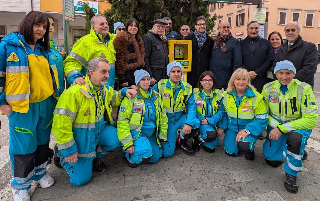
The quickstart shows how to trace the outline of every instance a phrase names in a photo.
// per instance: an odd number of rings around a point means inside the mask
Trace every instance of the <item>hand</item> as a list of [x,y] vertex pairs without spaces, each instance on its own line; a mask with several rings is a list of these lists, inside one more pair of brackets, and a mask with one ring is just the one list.
[[185,124],[182,131],[184,134],[190,134],[191,132],[192,127],[189,125]]
[[64,48],[60,53],[63,58],[67,53],[64,51]]
[[242,142],[240,141],[244,142],[245,139],[248,135],[245,131],[244,129],[239,132],[238,133],[236,137],[236,142]]
[[224,130],[220,128],[218,128],[216,132],[217,132],[217,136],[219,137],[223,135],[222,134],[224,133]]
[[0,109],[6,116],[9,116],[11,114],[12,110],[12,106],[5,104],[6,105],[2,105],[1,104]]
[[250,79],[255,79],[257,75],[254,71],[249,71],[249,76],[252,78]]
[[150,83],[151,85],[155,85],[157,81],[153,78],[151,78]]
[[271,130],[269,134],[269,139],[272,140],[278,140],[281,135],[282,135],[281,131],[277,128],[275,128]]
[[66,157],[65,156],[65,161],[71,163],[76,163],[78,159],[78,152],[76,152],[76,153],[70,156]]
[[134,151],[134,146],[133,145],[129,147],[125,150],[130,154],[132,154]]
[[131,88],[137,90],[138,90],[138,87],[135,85],[131,85]]
[[85,79],[84,75],[83,77],[78,77],[75,81],[74,79],[73,85],[79,84],[80,85],[84,85],[85,83],[84,77]]
[[201,125],[208,125],[208,120],[206,119],[202,120],[201,121]]
[[134,98],[137,93],[138,92],[134,89],[127,89],[126,94],[129,98]]
[[127,87],[128,86],[128,82],[124,82],[126,83],[122,83],[121,86],[123,87]]

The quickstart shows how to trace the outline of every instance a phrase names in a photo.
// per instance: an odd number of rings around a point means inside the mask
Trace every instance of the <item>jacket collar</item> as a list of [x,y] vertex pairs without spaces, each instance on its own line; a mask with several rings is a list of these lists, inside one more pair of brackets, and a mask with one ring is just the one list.
[[169,88],[173,89],[178,88],[182,88],[180,89],[185,90],[185,87],[181,79],[180,78],[180,82],[179,85],[175,85],[170,79],[171,78],[169,78],[166,84],[166,87]]
[[[250,97],[254,97],[255,95],[255,94],[252,89],[248,88],[247,88],[244,94],[243,95],[243,96]],[[232,95],[237,96],[236,90],[231,91],[233,92],[227,92],[227,93]]]
[[212,88],[210,95],[210,97],[207,97],[207,95],[204,91],[203,89],[199,94],[200,97],[204,99],[208,98],[212,98],[215,97],[216,94]]

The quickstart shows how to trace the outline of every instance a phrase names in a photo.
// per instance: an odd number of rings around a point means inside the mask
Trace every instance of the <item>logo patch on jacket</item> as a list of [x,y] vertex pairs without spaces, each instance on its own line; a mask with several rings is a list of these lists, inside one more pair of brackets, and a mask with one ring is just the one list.
[[133,113],[140,113],[141,114],[142,113],[142,109],[140,108],[133,108]]
[[163,95],[165,99],[169,99],[170,98],[170,94],[168,93],[164,93],[164,95]]
[[269,102],[274,103],[279,103],[279,97],[277,97],[269,96]]
[[196,101],[197,108],[198,107],[203,108],[204,106],[204,102],[202,101]]
[[120,110],[121,113],[125,112],[126,109],[125,106],[121,106],[120,109]]
[[271,92],[277,92],[277,90],[274,86],[270,91]]
[[252,111],[252,107],[247,99],[246,101],[243,105],[242,108],[242,112],[251,112]]
[[310,105],[316,105],[316,103],[314,102],[310,102]]
[[19,60],[19,59],[16,53],[12,52],[7,59],[7,61],[18,62]]
[[140,102],[135,102],[134,105],[140,106],[144,106],[144,103]]
[[86,113],[85,111],[84,116],[90,115],[91,113],[90,108],[87,108]]

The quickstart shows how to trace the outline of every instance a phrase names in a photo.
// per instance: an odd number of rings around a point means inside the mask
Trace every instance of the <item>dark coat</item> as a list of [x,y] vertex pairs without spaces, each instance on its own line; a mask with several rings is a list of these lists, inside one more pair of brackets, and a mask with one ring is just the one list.
[[193,87],[197,87],[198,80],[200,76],[204,71],[209,70],[209,65],[212,51],[213,43],[213,39],[207,35],[207,39],[200,50],[199,49],[197,40],[194,34],[193,34],[186,37],[185,40],[192,40],[192,63],[191,70],[192,71],[187,74],[187,80],[189,84]]
[[288,43],[284,44],[279,48],[278,53],[277,61],[287,60],[291,61],[294,65],[296,69],[296,73],[295,78],[303,82],[310,84],[313,88],[314,84],[314,74],[316,73],[318,61],[318,53],[315,44],[305,41],[302,40],[301,36],[299,36],[297,40],[294,43],[290,50],[288,52]]
[[[217,49],[213,49],[211,58],[210,63],[210,70],[215,75],[216,85],[217,83],[217,88],[221,89],[222,88],[226,89],[230,78],[233,72],[238,68],[242,67],[242,58],[240,42],[236,39],[234,37],[230,37],[225,43],[227,50],[226,52],[222,52],[221,49],[221,43],[219,43]],[[213,45],[215,43],[215,39],[214,41]]]
[[144,68],[145,63],[144,62],[144,45],[143,41],[141,37],[136,38],[130,34],[126,32],[122,32],[118,34],[114,41],[114,47],[116,51],[116,55],[115,70],[117,76],[118,76],[120,84],[128,82],[128,86],[135,85],[135,79],[134,74],[135,70]]
[[180,40],[181,38],[179,34],[175,31],[170,31],[166,36],[167,40]]
[[149,72],[150,76],[158,81],[162,79],[167,78],[167,72],[166,72],[168,61],[168,45],[167,41],[163,41],[158,34],[154,34],[153,32],[149,31],[143,38],[145,50],[145,70]]
[[[240,42],[242,55],[242,60],[244,68],[248,70],[249,71],[254,71],[257,75],[255,79],[250,82],[257,88],[257,90],[261,93],[263,87],[267,82],[267,72],[271,67],[273,63],[273,50],[270,41],[261,38],[259,37],[255,39],[257,40],[252,40],[248,35],[244,40]],[[253,48],[252,47],[252,43],[254,43]]]

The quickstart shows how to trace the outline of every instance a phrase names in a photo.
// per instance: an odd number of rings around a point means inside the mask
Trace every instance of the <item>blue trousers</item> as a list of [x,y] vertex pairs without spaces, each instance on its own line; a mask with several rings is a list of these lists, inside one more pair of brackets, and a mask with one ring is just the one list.
[[112,65],[111,63],[109,73],[108,83],[107,84],[112,87],[114,88],[115,82],[115,68],[114,64]]
[[[239,132],[235,132],[230,129],[226,129],[225,132],[225,136],[223,141],[225,150],[227,153],[232,154],[238,155],[239,154],[239,150],[238,145],[236,141],[236,137],[238,133]],[[257,136],[254,136],[250,134],[241,142],[248,142],[249,144],[249,148],[251,152],[252,150],[253,152],[254,148],[257,138]]]
[[54,109],[57,101],[51,96],[45,100],[37,103],[30,103],[28,113],[20,113],[12,111],[8,117],[9,123],[10,147],[9,149],[11,164],[13,175],[13,180],[11,183],[12,188],[17,189],[30,189],[33,180],[38,181],[46,174],[46,169],[48,158],[49,143]]
[[199,141],[203,142],[203,146],[205,146],[211,149],[215,149],[219,144],[219,140],[218,135],[215,140],[210,142],[204,142],[207,138],[207,131],[214,131],[215,133],[216,129],[209,125],[200,125],[200,128],[198,137]]
[[305,146],[309,137],[311,133],[311,130],[296,130],[286,134],[282,134],[277,141],[271,140],[269,138],[269,134],[272,128],[268,126],[267,131],[267,135],[266,140],[263,145],[263,153],[266,159],[270,161],[279,161],[283,162],[286,158],[286,163],[284,167],[285,172],[296,177],[298,176],[298,173],[302,171],[302,158],[305,150]]
[[[78,157],[78,161],[76,163],[72,163],[66,162],[60,150],[59,149],[60,154],[58,153],[62,165],[66,170],[70,177],[70,182],[71,184],[76,186],[80,186],[90,181],[90,180],[92,176],[92,163],[94,158],[93,157],[89,158],[86,158]],[[117,129],[112,126],[108,125],[105,125],[105,126],[100,133],[96,140],[97,149],[96,150],[97,154],[97,158],[102,158],[107,152],[115,149],[119,147],[120,147],[121,143],[118,138],[117,131]],[[77,146],[82,146],[79,144],[77,144]]]
[[149,134],[140,133],[138,137],[137,138],[137,133],[132,132],[132,137],[134,140],[134,151],[131,155],[127,152],[124,153],[126,153],[126,157],[129,162],[135,164],[140,164],[144,158],[150,158],[149,162],[154,163],[158,161],[162,156],[162,148],[160,147],[159,146],[157,142],[156,135],[154,134],[151,135]]
[[[163,150],[163,157],[169,157],[173,155],[176,147],[177,136],[177,132],[179,129],[183,129],[184,126],[187,119],[187,114],[183,114],[177,121],[171,121],[169,117],[168,126],[167,142],[166,142],[162,144]],[[191,128],[194,129],[199,128],[200,124],[198,123]]]

